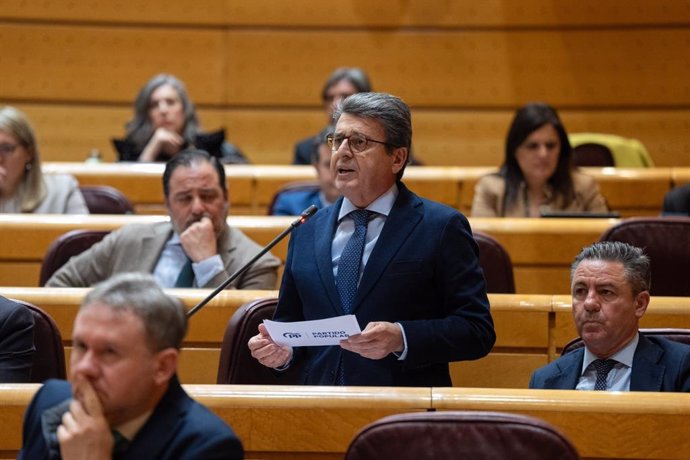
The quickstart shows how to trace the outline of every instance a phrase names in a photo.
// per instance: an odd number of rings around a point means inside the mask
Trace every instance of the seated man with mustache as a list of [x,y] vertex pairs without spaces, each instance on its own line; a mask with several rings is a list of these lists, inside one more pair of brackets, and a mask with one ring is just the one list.
[[[188,150],[175,155],[166,165],[163,177],[163,188],[170,221],[151,224],[131,224],[111,233],[88,250],[72,258],[49,279],[46,285],[54,287],[88,287],[121,272],[143,271],[151,273],[162,287],[186,287],[215,288],[258,253],[262,248],[237,229],[229,227],[226,220],[229,204],[224,167],[216,158],[201,150]],[[239,289],[275,289],[279,259],[267,253],[228,287]]]
[[621,242],[600,242],[583,249],[573,262],[571,271],[572,309],[575,324],[585,346],[566,354],[557,360],[535,371],[530,382],[529,388],[624,391],[654,391],[685,392],[690,391],[690,346],[662,338],[646,336],[638,331],[639,320],[645,313],[650,300],[650,260],[641,249]]

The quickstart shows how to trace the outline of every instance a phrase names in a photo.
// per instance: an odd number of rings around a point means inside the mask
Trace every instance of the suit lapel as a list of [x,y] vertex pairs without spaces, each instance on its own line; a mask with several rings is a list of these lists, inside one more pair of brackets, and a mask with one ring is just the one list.
[[176,376],[171,379],[168,390],[156,407],[150,417],[134,439],[122,458],[158,458],[161,451],[166,448],[177,433],[177,426],[188,409],[190,401],[182,389]]
[[373,288],[400,248],[421,220],[423,216],[423,209],[421,200],[407,189],[403,184],[398,182],[399,194],[393,207],[387,218],[377,242],[369,258],[363,273],[352,310],[354,312],[366,296]]
[[583,358],[584,358],[584,347],[578,350],[568,354],[559,360],[556,364],[559,370],[559,372],[545,379],[544,387],[548,389],[575,389],[581,374]]
[[331,251],[333,237],[337,224],[337,219],[342,203],[342,198],[332,206],[325,208],[315,216],[314,225],[314,248],[318,270],[323,285],[326,291],[332,307],[336,313],[340,315],[344,313],[337,290],[333,273]]
[[633,362],[630,386],[630,391],[661,391],[665,369],[665,365],[661,364],[660,361],[663,354],[663,350],[649,340],[641,333],[639,337],[639,342],[633,358]]
[[140,245],[137,251],[130,260],[134,263],[133,270],[140,271],[144,270],[152,274],[168,239],[172,236],[172,227],[170,223],[166,223],[153,226],[151,232],[138,239]]

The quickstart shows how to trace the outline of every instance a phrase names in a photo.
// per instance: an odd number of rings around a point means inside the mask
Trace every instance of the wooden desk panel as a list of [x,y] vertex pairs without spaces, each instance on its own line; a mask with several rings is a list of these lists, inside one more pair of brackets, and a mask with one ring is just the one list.
[[[472,218],[472,229],[490,234],[505,246],[513,262],[518,293],[543,294],[568,291],[568,268],[574,256],[585,246],[597,241],[602,232],[619,221],[615,219],[530,219]],[[130,223],[147,223],[164,221],[168,217],[157,215],[98,216],[28,215],[0,214],[0,239],[14,243],[0,246],[0,285],[37,286],[41,263],[46,250],[52,241],[67,231],[78,228],[111,230]],[[265,245],[293,222],[294,217],[248,216],[232,216],[227,219],[229,224],[240,229],[258,244]],[[272,253],[284,261],[287,253],[287,238],[273,249]]]
[[[519,295],[491,294],[489,298],[497,336],[497,341],[493,351],[487,358],[465,363],[453,363],[451,371],[454,384],[460,386],[525,388],[533,370],[547,363],[551,343],[550,332],[551,295]],[[188,334],[185,338],[180,364],[180,378],[185,383],[211,384],[216,381],[220,348],[227,323],[238,308],[253,299],[277,297],[278,291],[230,290],[221,293],[191,318]],[[66,348],[67,363],[69,359],[73,322],[83,298],[89,290],[88,288],[42,288],[0,287],[0,294],[10,298],[25,300],[42,308],[55,320],[61,332]],[[210,290],[182,289],[167,289],[168,293],[181,299],[189,310],[208,294]]]
[[[621,212],[622,216],[639,215],[656,215],[660,212],[664,194],[671,188],[675,178],[689,177],[682,167],[677,174],[674,168],[631,168],[625,169],[603,168],[584,168],[585,172],[597,178],[602,191],[612,209]],[[74,175],[82,185],[110,185],[122,191],[133,203],[138,213],[153,212],[159,214],[164,212],[161,177],[164,169],[164,164],[111,163],[91,164],[50,162],[43,165],[47,173],[61,172]],[[313,180],[316,174],[311,166],[255,165],[235,165],[225,167],[231,204],[231,213],[235,215],[246,214],[265,215],[274,193],[287,182]],[[411,166],[406,169],[404,180],[410,189],[422,196],[457,208],[469,216],[476,183],[479,178],[495,170],[491,167],[425,167]]]
[[538,417],[556,426],[572,441],[583,458],[680,459],[690,458],[690,443],[686,421],[690,413],[690,395],[678,393],[600,392],[585,392],[558,390],[518,390],[436,388],[432,390],[433,406],[438,410],[476,410],[518,413]]
[[[195,399],[208,407],[231,426],[243,442],[247,458],[291,459],[341,458],[356,433],[366,425],[386,415],[433,410],[495,411],[531,415],[551,423],[571,440],[583,458],[650,459],[690,459],[690,441],[687,435],[687,420],[690,415],[690,395],[679,393],[619,393],[552,390],[449,388],[333,387],[222,385],[184,385],[185,390]],[[23,414],[39,385],[0,385],[0,424],[4,432],[0,440],[0,452],[12,455],[21,447],[21,427]]]

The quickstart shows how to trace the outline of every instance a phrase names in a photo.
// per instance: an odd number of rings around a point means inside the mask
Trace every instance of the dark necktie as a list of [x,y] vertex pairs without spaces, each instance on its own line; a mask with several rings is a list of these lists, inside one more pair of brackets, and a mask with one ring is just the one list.
[[182,288],[187,287],[193,287],[194,277],[194,273],[192,267],[192,261],[189,259],[186,260],[188,261],[184,264],[176,281],[174,287],[178,287]]
[[127,449],[129,447],[130,441],[119,432],[116,430],[112,430],[113,439],[114,439],[113,453],[113,457],[123,454]]
[[[355,228],[354,232],[348,241],[342,253],[338,266],[338,270],[336,283],[340,296],[343,309],[347,314],[351,313],[354,300],[356,295],[367,227],[370,212],[366,210],[355,210],[348,215],[355,221]],[[341,386],[345,385],[345,373],[342,353],[337,371],[336,384]]]
[[592,362],[592,363],[597,373],[596,380],[594,388],[595,391],[603,391],[607,390],[607,377],[609,373],[613,368],[617,362],[617,361],[610,359],[603,360],[599,359]]
[[339,263],[336,283],[340,297],[342,306],[346,313],[351,313],[354,300],[356,295],[364,246],[368,220],[370,212],[366,210],[356,210],[347,215],[355,221],[355,228],[354,232],[348,241],[341,255]]

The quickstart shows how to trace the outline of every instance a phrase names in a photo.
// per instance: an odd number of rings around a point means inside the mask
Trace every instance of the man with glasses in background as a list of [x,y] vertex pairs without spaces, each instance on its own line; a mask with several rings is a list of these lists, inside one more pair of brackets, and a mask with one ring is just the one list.
[[339,346],[291,348],[275,344],[262,324],[248,344],[253,356],[266,366],[280,371],[298,365],[304,365],[302,384],[329,385],[452,386],[448,362],[481,358],[490,351],[496,339],[477,249],[467,219],[456,210],[419,197],[406,188],[401,180],[408,160],[411,141],[411,119],[408,106],[399,98],[383,93],[359,93],[345,99],[335,113],[335,131],[328,139],[332,149],[331,171],[342,197],[332,206],[323,209],[292,234],[275,317],[276,321],[287,322],[322,319],[347,314],[355,315],[363,332],[342,341]]

